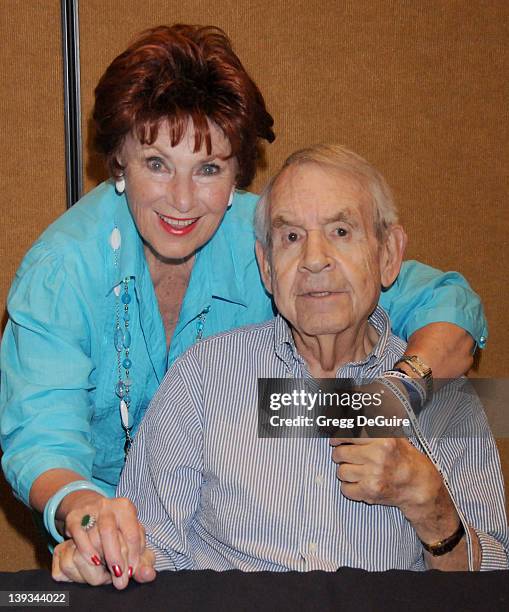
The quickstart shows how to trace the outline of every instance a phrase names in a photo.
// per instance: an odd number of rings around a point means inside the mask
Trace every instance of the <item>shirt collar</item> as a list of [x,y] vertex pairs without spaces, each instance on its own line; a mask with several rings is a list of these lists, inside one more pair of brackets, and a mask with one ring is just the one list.
[[275,318],[274,323],[274,349],[277,356],[283,361],[290,371],[294,371],[294,366],[298,364],[305,365],[304,359],[302,357],[298,352],[292,335],[290,326],[286,320],[278,313]]
[[209,281],[209,286],[212,297],[239,304],[243,306],[247,306],[244,296],[245,291],[241,280],[244,276],[244,272],[241,268],[241,263],[237,261],[232,246],[240,238],[231,234],[235,231],[235,227],[231,222],[232,209],[228,209],[216,232],[208,242],[198,250],[196,255],[197,261],[202,257]]
[[389,316],[381,306],[377,306],[369,318],[369,321],[379,335],[379,337],[371,352],[364,358],[356,362],[352,362],[341,366],[340,370],[347,366],[363,368],[368,372],[376,367],[383,359],[386,351],[388,340],[391,332]]
[[[357,367],[367,372],[377,366],[384,356],[391,331],[389,317],[381,306],[377,306],[369,318],[369,321],[378,333],[379,337],[377,342],[370,353],[364,358],[356,362],[352,362],[345,364],[340,367],[339,371],[346,367]],[[305,366],[305,361],[298,352],[288,322],[279,314],[275,317],[274,328],[274,349],[277,355],[288,367],[292,372],[297,363]]]

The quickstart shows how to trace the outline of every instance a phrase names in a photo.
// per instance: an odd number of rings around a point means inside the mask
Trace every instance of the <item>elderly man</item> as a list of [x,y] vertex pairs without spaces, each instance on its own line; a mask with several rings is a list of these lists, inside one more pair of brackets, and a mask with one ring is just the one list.
[[[374,378],[380,376],[404,355],[405,344],[391,333],[387,314],[376,305],[382,288],[392,285],[398,274],[406,239],[384,179],[363,159],[341,147],[319,145],[292,155],[261,197],[256,219],[258,260],[266,288],[273,296],[280,315],[268,322],[218,335],[194,346],[170,369],[142,424],[123,473],[118,492],[134,501],[146,530],[148,547],[155,555],[155,569],[239,569],[247,571],[334,570],[343,565],[374,570],[397,568],[484,569],[507,568],[508,535],[499,457],[482,411],[463,406],[460,420],[444,415],[441,440],[426,440],[422,437],[385,439],[265,438],[258,437],[258,378]],[[146,563],[152,563],[152,552],[147,552]]]

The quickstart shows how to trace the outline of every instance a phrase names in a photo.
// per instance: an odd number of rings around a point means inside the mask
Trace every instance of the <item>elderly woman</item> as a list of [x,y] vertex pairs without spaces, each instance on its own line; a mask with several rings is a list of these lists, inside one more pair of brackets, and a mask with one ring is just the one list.
[[[45,527],[57,541],[71,537],[89,567],[104,565],[116,587],[124,587],[131,576],[146,580],[139,562],[145,539],[132,503],[112,498],[130,444],[150,400],[171,363],[193,343],[210,334],[272,317],[272,305],[262,286],[254,256],[252,218],[256,197],[243,191],[254,177],[260,140],[273,141],[272,121],[259,91],[240,63],[224,33],[216,28],[179,25],[148,30],[111,64],[97,86],[94,116],[97,144],[108,164],[113,179],[96,188],[46,230],[22,262],[8,299],[9,320],[2,343],[1,426],[4,471],[18,497],[44,516]],[[396,333],[409,340],[408,352],[430,365],[436,376],[448,377],[463,373],[471,364],[472,337],[481,344],[486,333],[479,301],[459,275],[445,275],[415,263],[407,264],[394,286],[384,294],[382,305],[390,312]]]

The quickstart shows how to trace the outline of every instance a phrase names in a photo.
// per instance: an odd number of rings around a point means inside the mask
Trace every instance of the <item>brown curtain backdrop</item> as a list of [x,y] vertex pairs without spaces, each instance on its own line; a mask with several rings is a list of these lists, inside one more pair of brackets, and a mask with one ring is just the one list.
[[[2,85],[0,95],[0,204],[1,208],[0,261],[0,317],[5,321],[5,302],[8,289],[24,253],[45,227],[65,210],[65,171],[62,72],[60,24],[60,2],[56,0],[2,0],[0,4],[0,81]],[[41,543],[35,549],[32,541],[38,541],[30,513],[18,502],[14,501],[9,487],[0,475],[0,534],[1,540],[0,571],[38,567],[47,556]]]
[[[509,344],[509,326],[503,322],[509,294],[505,281],[509,267],[507,180],[509,163],[508,58],[508,27],[509,5],[507,1],[432,0],[426,2],[359,0],[280,0],[204,2],[200,0],[182,2],[80,0],[80,18],[84,134],[93,102],[93,87],[108,64],[140,30],[159,24],[181,22],[219,25],[231,36],[238,54],[258,84],[275,119],[276,142],[267,148],[267,168],[258,174],[252,189],[258,192],[272,171],[295,149],[317,141],[339,142],[362,154],[382,171],[393,188],[410,239],[407,255],[436,267],[461,271],[484,300],[490,325],[490,342],[480,362],[479,376],[509,376],[503,349]],[[95,158],[88,153],[86,188],[90,189],[101,175]]]
[[[105,176],[100,162],[90,149],[89,122],[95,84],[108,64],[140,30],[159,24],[181,22],[218,25],[229,34],[238,53],[262,91],[275,120],[276,143],[266,148],[266,168],[259,173],[251,189],[258,192],[272,171],[295,149],[317,141],[340,142],[365,156],[382,171],[393,188],[410,240],[407,255],[440,268],[463,272],[484,302],[490,326],[490,339],[475,376],[509,377],[506,355],[509,338],[507,321],[509,252],[509,210],[507,202],[509,65],[508,56],[509,3],[505,0],[430,0],[423,2],[404,0],[218,0],[212,4],[198,0],[177,1],[143,0],[80,0],[81,85],[85,155],[85,184],[87,191]],[[0,305],[3,309],[9,285],[24,252],[46,225],[65,209],[61,50],[59,0],[2,0],[0,30],[2,91],[0,95],[2,214]],[[0,569],[33,566],[36,558],[20,550],[0,559]],[[501,442],[506,472],[509,468],[509,444]],[[19,506],[9,501],[7,522],[12,520]],[[1,495],[9,497],[5,485]]]

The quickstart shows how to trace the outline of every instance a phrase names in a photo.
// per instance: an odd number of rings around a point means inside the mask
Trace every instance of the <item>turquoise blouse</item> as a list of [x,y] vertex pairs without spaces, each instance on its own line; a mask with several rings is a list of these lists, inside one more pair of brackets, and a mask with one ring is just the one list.
[[[135,430],[171,362],[196,341],[200,319],[204,319],[203,338],[240,325],[260,322],[273,316],[271,302],[262,285],[255,258],[252,218],[257,196],[238,191],[217,232],[198,252],[169,352],[166,348],[164,328],[142,245],[124,196],[117,195],[110,181],[97,187],[51,225],[27,253],[18,271],[8,297],[9,318],[1,346],[0,427],[4,471],[16,495],[27,504],[32,482],[47,469],[64,468],[75,470],[113,495],[124,460],[124,438],[115,388],[118,378],[117,354],[114,344],[115,314],[115,285],[128,276],[134,299],[129,306],[131,336],[131,411]],[[406,262],[395,285],[382,295],[380,303],[389,312],[395,334],[407,339],[416,329],[435,321],[450,321],[468,330],[481,347],[486,342],[487,330],[479,298],[458,273],[443,273],[416,262]],[[121,247],[115,253],[109,241],[115,227],[121,232]]]

